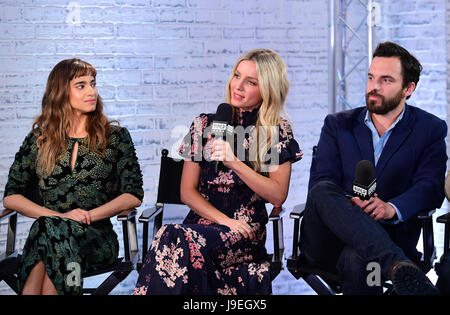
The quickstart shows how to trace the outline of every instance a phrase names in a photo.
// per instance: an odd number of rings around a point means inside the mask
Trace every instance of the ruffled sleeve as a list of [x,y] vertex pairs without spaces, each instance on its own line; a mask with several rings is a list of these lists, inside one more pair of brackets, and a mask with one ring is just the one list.
[[208,130],[204,130],[209,126],[209,116],[206,114],[201,114],[193,120],[188,133],[184,138],[177,152],[184,158],[190,160],[194,162],[199,162],[203,161],[204,140],[208,139],[210,135],[204,134]]
[[279,158],[278,164],[280,165],[288,161],[292,163],[296,162],[301,160],[303,154],[297,142],[294,138],[291,126],[289,122],[286,119],[282,118],[279,127],[279,142],[275,145],[274,149],[278,152]]

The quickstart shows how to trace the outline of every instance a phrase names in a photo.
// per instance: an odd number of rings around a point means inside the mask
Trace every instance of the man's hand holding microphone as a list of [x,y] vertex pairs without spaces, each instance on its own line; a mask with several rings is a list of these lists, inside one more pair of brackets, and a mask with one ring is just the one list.
[[363,160],[356,165],[355,180],[353,184],[353,192],[356,196],[350,198],[351,202],[361,208],[362,210],[376,221],[381,220],[391,220],[396,214],[396,210],[392,205],[381,200],[375,192],[376,186],[376,182],[374,177],[375,171],[373,164],[369,161]]

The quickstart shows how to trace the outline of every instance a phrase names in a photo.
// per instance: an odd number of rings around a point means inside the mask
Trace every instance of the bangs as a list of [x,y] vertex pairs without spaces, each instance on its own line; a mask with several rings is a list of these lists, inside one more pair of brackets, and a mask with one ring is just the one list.
[[96,71],[94,67],[90,64],[86,62],[79,59],[74,59],[74,60],[71,66],[72,68],[71,74],[69,78],[69,81],[75,78],[81,77],[84,76],[91,76],[96,77]]

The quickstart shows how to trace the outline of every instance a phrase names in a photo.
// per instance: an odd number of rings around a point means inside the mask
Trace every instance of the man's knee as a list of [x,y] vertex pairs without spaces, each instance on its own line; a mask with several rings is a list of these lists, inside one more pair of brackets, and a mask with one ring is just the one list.
[[334,183],[330,181],[321,181],[316,184],[310,189],[309,194],[312,198],[320,198],[332,191],[335,191],[338,186]]
[[330,181],[320,181],[311,188],[308,194],[307,201],[309,208],[314,207],[319,207],[319,204],[324,204],[334,203],[336,197],[336,193],[340,194],[341,188],[334,183]]

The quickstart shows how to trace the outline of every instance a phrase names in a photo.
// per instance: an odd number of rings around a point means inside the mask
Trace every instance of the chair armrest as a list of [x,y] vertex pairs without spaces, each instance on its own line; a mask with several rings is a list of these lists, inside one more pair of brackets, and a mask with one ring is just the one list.
[[147,222],[148,222],[154,217],[161,213],[163,210],[163,205],[157,203],[156,205],[150,208],[145,209],[140,216],[138,220],[142,223]]
[[273,207],[273,208],[269,215],[269,221],[274,221],[279,220],[283,217],[285,213],[285,209],[282,207]]
[[122,222],[122,226],[124,249],[125,261],[130,262],[135,266],[139,258],[138,255],[138,245],[137,234],[136,219],[135,219],[137,212],[136,208],[131,208],[122,211],[117,214],[117,221]]
[[423,249],[423,255],[419,263],[419,267],[426,273],[433,267],[434,261],[436,257],[436,250],[434,241],[433,220],[433,215],[436,211],[436,209],[433,209],[429,211],[423,211],[418,213],[417,216],[418,219],[421,220],[422,229]]
[[295,270],[298,258],[299,258],[299,248],[300,226],[300,220],[304,215],[304,214],[306,203],[301,203],[303,204],[297,204],[293,209],[290,214],[290,218],[295,220],[294,221],[294,228],[292,237],[293,239],[292,251],[292,255],[289,257],[287,261],[288,269]]
[[432,209],[434,210],[427,211],[423,211],[418,213],[417,217],[420,219],[428,219],[426,218],[432,217],[432,216],[436,211],[436,209]]
[[117,220],[120,221],[126,221],[131,219],[135,217],[137,213],[136,209],[135,208],[131,208],[131,209],[124,210],[117,214]]
[[3,209],[0,215],[0,221],[4,219],[8,219],[8,224],[7,235],[6,246],[5,257],[15,254],[16,236],[17,224],[17,220],[18,214],[16,211],[9,209]]
[[0,221],[4,219],[6,219],[17,213],[16,211],[9,209],[3,209],[0,214]]
[[441,223],[447,224],[450,223],[450,212],[448,213],[447,213],[438,217],[437,216],[436,222]]
[[445,224],[444,235],[444,253],[442,257],[450,250],[450,212],[440,216],[435,220],[439,223],[443,223]]
[[271,269],[271,279],[273,280],[280,272],[283,268],[282,257],[283,259],[284,249],[283,222],[282,217],[286,210],[282,207],[273,207],[273,208],[269,215],[269,221],[271,221],[273,225],[273,240],[274,252],[272,256]]
[[290,217],[292,219],[300,219],[304,214],[306,203],[301,203],[303,204],[299,204],[295,206],[294,207],[292,212],[291,210]]
[[[143,223],[143,238],[142,255],[142,259],[145,259],[148,249],[149,227],[149,223],[152,218],[154,218],[153,233],[153,237],[162,225],[162,220],[164,205],[160,203],[156,203],[156,205],[150,208],[144,210],[141,214],[139,218],[139,222]],[[142,263],[138,263],[138,271],[140,270]]]

